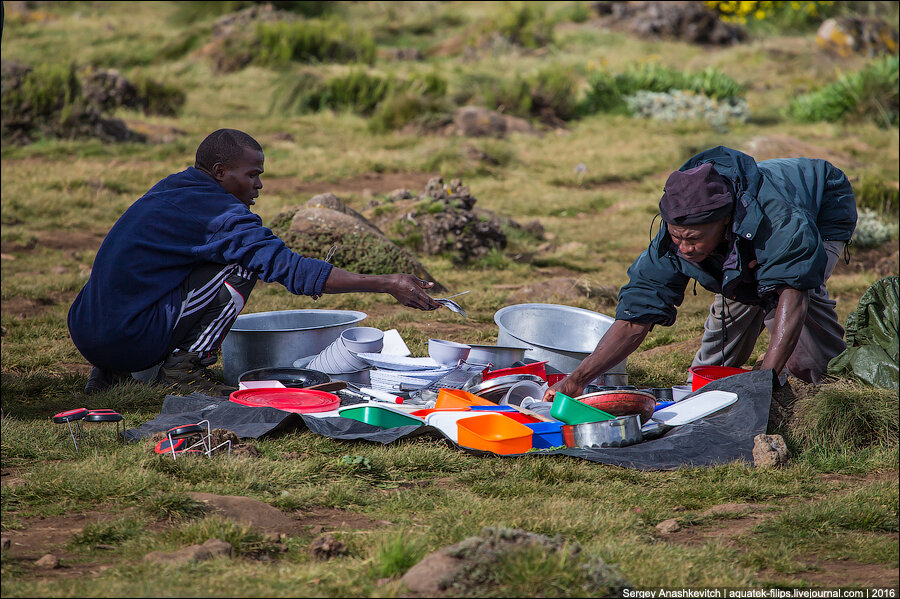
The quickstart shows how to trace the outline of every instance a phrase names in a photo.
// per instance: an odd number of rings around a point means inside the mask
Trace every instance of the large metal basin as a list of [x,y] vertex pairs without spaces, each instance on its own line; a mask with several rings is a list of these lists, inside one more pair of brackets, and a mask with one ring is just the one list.
[[242,373],[259,368],[282,367],[292,367],[295,360],[318,353],[338,338],[345,329],[355,326],[367,316],[364,312],[339,310],[289,310],[239,315],[222,345],[223,374],[226,384],[237,386],[238,378]]
[[[549,365],[565,373],[570,373],[595,349],[598,342],[614,322],[614,318],[596,312],[569,306],[550,304],[519,304],[503,307],[495,313],[494,319],[499,328],[498,345],[528,346],[532,348],[525,352],[526,357],[541,361],[547,360]],[[608,384],[626,384],[626,359],[599,376]]]

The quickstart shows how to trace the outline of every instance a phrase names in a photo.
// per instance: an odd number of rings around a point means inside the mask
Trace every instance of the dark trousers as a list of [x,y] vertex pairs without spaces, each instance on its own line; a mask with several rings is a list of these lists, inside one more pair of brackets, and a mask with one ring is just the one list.
[[223,265],[219,264],[209,264],[198,267],[187,277],[182,285],[182,303],[181,312],[175,326],[167,355],[177,351],[198,352],[202,354],[213,354],[217,352],[229,330],[242,310],[257,280],[256,274],[236,264]]

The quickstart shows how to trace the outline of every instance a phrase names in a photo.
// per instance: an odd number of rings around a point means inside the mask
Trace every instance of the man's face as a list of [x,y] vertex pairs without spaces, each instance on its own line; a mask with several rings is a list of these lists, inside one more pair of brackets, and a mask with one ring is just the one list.
[[731,217],[727,217],[717,222],[682,226],[667,224],[669,235],[683,256],[691,262],[699,263],[708,257],[725,238],[725,233]]
[[249,207],[255,203],[254,199],[259,196],[259,191],[263,186],[259,177],[264,171],[264,152],[245,148],[242,157],[230,166],[217,163],[214,167],[214,176],[221,186],[229,193],[233,195]]

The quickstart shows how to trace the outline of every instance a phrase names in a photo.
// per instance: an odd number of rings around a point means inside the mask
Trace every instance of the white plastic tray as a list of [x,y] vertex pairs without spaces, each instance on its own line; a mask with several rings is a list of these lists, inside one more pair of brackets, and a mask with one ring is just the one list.
[[379,353],[359,353],[357,357],[378,368],[399,371],[430,370],[443,370],[448,371],[451,369],[441,364],[429,357],[411,357],[394,355]]
[[472,417],[485,414],[481,411],[449,411],[447,412],[434,412],[426,416],[425,421],[426,425],[432,426],[438,429],[447,437],[455,443],[458,443],[458,429],[457,422],[461,419]]
[[671,426],[683,425],[694,421],[716,412],[736,402],[738,398],[736,393],[721,391],[709,391],[699,393],[691,398],[675,403],[661,410],[655,411],[651,419],[657,422]]

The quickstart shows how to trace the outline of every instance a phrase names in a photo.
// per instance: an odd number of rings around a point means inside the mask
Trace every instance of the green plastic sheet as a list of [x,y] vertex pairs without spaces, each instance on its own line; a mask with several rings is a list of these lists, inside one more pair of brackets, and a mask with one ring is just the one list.
[[900,317],[897,312],[900,301],[900,279],[896,276],[888,276],[874,283],[861,297],[857,310],[849,315],[846,324],[846,350],[831,360],[828,366],[828,373],[837,376],[852,376],[874,386],[897,390],[900,385],[900,371],[897,366],[900,355]]

